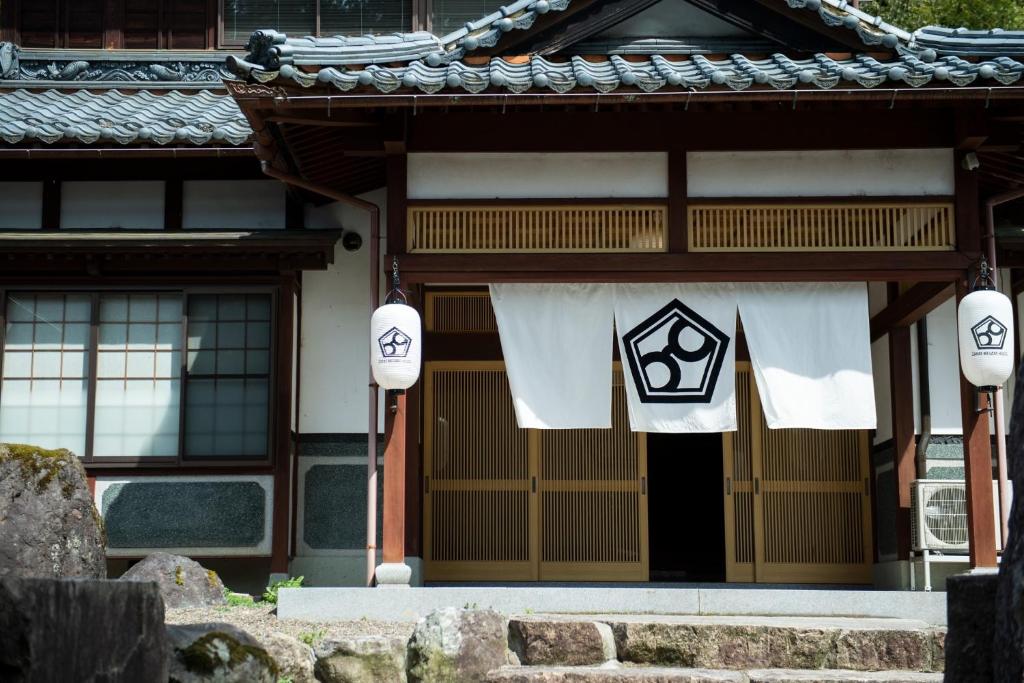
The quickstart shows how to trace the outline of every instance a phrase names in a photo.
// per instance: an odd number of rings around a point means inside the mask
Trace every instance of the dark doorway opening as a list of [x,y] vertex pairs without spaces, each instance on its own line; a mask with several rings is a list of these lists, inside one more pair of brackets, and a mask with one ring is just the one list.
[[650,581],[724,582],[726,577],[722,434],[708,434],[648,434],[647,443],[649,491],[648,508]]

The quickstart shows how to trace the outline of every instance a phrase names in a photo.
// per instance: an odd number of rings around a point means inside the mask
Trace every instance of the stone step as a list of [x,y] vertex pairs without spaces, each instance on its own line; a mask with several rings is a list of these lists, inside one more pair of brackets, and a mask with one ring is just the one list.
[[941,683],[944,679],[942,673],[923,673],[908,671],[878,671],[767,669],[740,671],[735,670],[651,667],[560,667],[510,666],[489,673],[487,680],[492,683],[602,683],[622,681],[629,683],[806,683],[815,681],[825,683]]
[[523,665],[554,666],[596,665],[612,659],[635,665],[721,670],[786,669],[838,669],[872,671],[885,670],[939,672],[943,669],[945,630],[916,620],[827,617],[765,617],[661,616],[655,615],[574,617],[543,615],[532,615],[510,619],[510,645]]

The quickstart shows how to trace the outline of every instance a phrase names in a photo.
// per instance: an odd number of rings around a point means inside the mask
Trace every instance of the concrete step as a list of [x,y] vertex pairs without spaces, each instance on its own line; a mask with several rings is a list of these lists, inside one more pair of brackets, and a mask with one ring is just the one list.
[[923,673],[907,671],[890,671],[872,672],[845,670],[815,670],[767,669],[743,671],[715,669],[647,667],[526,667],[505,667],[489,674],[487,680],[492,683],[604,683],[621,681],[629,683],[806,683],[814,681],[826,683],[942,683],[943,677],[942,673]]
[[635,665],[720,670],[788,669],[805,670],[837,669],[868,671],[908,671],[939,672],[943,670],[945,630],[915,620],[829,617],[683,616],[582,616],[530,615],[510,619],[510,645],[524,665],[553,666],[587,666],[613,660]]

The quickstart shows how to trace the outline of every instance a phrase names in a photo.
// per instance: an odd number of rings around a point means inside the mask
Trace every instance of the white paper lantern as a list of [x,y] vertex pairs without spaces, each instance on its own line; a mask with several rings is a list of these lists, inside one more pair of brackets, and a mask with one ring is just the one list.
[[386,304],[378,308],[372,315],[370,332],[371,364],[374,379],[381,388],[392,390],[404,390],[414,385],[419,376],[422,338],[420,317],[417,311],[409,305],[400,304]]
[[1012,304],[1009,298],[996,290],[977,290],[964,297],[959,304],[958,315],[958,327],[960,362],[965,377],[975,386],[988,388],[1001,386],[1012,374],[1014,363],[1014,338]]

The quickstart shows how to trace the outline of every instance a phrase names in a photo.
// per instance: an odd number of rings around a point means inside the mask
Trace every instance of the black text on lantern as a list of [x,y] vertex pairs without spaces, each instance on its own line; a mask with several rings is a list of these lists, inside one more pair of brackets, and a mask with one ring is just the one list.
[[646,403],[710,403],[715,389],[730,339],[726,334],[677,299],[673,300],[622,336],[627,362],[641,402]]

